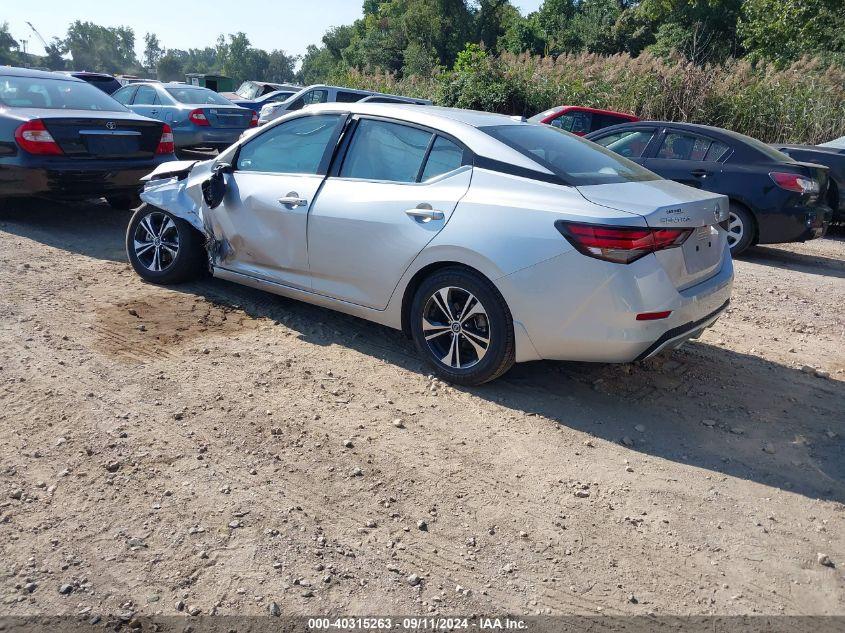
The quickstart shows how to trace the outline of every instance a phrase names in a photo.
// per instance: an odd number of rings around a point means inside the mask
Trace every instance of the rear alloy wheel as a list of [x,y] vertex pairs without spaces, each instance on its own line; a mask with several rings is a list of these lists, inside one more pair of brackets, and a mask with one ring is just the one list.
[[754,224],[750,213],[742,207],[732,203],[730,206],[728,227],[727,230],[727,240],[733,257],[740,254],[750,246],[754,236]]
[[418,350],[444,379],[458,384],[477,385],[495,379],[507,371],[514,362],[514,342],[512,318],[505,302],[494,286],[479,275],[469,270],[455,268],[443,270],[426,279],[417,291],[411,309],[411,329]]
[[143,205],[134,213],[127,230],[126,241],[127,254],[134,269],[145,280],[160,284],[177,283],[199,278],[207,267],[205,252],[200,234],[189,224],[165,211],[148,205]]

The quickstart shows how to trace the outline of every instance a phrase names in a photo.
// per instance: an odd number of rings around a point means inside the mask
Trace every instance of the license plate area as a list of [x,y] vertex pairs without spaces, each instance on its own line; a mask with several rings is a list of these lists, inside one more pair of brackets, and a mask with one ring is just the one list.
[[712,268],[719,263],[722,249],[719,234],[714,226],[697,227],[682,246],[687,274],[694,274]]

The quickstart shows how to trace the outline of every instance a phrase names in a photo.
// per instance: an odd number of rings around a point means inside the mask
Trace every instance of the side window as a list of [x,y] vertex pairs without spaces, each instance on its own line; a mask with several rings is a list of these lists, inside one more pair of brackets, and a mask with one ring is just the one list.
[[729,146],[723,143],[714,140],[713,142],[708,150],[704,159],[706,161],[718,161],[727,155],[731,150]]
[[264,133],[244,145],[240,150],[237,163],[237,170],[242,171],[302,174],[318,174],[323,157],[341,118],[339,115],[317,115],[298,118],[279,125]]
[[358,125],[340,172],[340,177],[390,181],[407,183],[416,182],[432,135],[428,132],[399,124],[362,118]]
[[136,88],[132,86],[127,86],[115,92],[112,97],[120,103],[126,105],[128,105],[131,101]]
[[309,91],[294,101],[288,109],[290,111],[301,109],[306,106],[317,103],[326,103],[328,96],[328,90],[316,89]]
[[629,158],[640,158],[655,135],[656,129],[640,129],[623,131],[608,135],[595,140],[595,142],[613,151],[622,156]]
[[617,116],[602,114],[593,114],[592,121],[591,130],[594,131],[611,126],[628,122],[628,120]]
[[463,164],[463,150],[452,142],[442,137],[438,136],[433,144],[421,178],[423,182],[458,168]]
[[343,91],[337,91],[336,98],[336,102],[343,103],[350,103],[359,101],[366,96],[365,94],[355,93]]
[[567,131],[571,130],[574,119],[574,113],[567,113],[551,121],[550,124],[554,127]]
[[706,138],[689,134],[673,133],[667,134],[657,155],[657,158],[682,160],[703,161],[711,145],[712,141]]
[[159,103],[157,93],[155,89],[149,86],[140,86],[138,89],[133,102],[134,105],[155,105]]

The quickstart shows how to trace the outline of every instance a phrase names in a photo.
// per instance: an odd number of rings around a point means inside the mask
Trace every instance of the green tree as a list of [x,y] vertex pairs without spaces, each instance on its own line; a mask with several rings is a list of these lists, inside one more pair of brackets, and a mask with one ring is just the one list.
[[72,56],[74,69],[108,72],[113,74],[131,72],[139,67],[135,54],[135,42],[134,31],[128,27],[104,27],[90,22],[77,20],[70,25],[63,45]]
[[185,57],[179,54],[185,51],[173,50],[168,50],[159,60],[156,69],[157,78],[162,81],[185,81]]
[[827,56],[832,55],[845,62],[845,7],[842,0],[745,0],[742,6],[742,15],[739,26],[740,37],[752,60],[767,59],[783,65],[797,59],[805,54],[820,53]]
[[150,71],[155,72],[159,62],[164,54],[164,51],[158,38],[154,33],[146,33],[144,37],[145,47],[143,65]]
[[282,50],[274,50],[269,54],[268,65],[263,79],[278,83],[286,83],[293,82],[296,77],[296,64],[300,59],[296,56],[288,55]]
[[0,23],[0,65],[15,65],[20,63],[18,52],[19,44],[12,36],[7,22]]

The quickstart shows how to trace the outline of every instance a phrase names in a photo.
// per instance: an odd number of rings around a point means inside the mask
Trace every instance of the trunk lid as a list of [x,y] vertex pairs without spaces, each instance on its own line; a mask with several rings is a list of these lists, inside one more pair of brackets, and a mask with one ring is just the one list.
[[85,159],[112,158],[124,158],[149,159],[154,155],[162,134],[162,123],[151,119],[123,117],[116,113],[110,113],[106,115],[95,116],[66,116],[40,117],[49,132],[67,157]]
[[236,129],[248,129],[254,111],[237,106],[228,107],[226,106],[204,106],[202,109],[211,127],[215,128]]
[[578,187],[579,192],[589,201],[606,207],[642,216],[651,229],[689,229],[693,231],[681,246],[658,251],[655,256],[678,289],[682,290],[704,281],[718,273],[721,268],[723,252],[726,246],[726,232],[717,224],[728,217],[729,203],[727,197],[689,187],[667,180],[584,186]]

